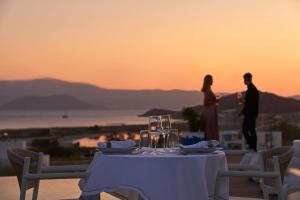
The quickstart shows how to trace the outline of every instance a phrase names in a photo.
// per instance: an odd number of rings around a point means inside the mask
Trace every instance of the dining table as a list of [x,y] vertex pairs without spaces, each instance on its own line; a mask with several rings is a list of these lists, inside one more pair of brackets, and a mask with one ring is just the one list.
[[88,169],[89,176],[87,178],[80,180],[81,196],[86,197],[96,195],[102,192],[117,192],[129,199],[158,200],[209,200],[216,199],[225,200],[229,199],[229,182],[227,177],[218,177],[218,170],[227,170],[227,160],[224,152],[220,150],[208,153],[183,154],[179,148],[154,149],[145,147],[128,154],[107,154],[100,152],[96,152]]

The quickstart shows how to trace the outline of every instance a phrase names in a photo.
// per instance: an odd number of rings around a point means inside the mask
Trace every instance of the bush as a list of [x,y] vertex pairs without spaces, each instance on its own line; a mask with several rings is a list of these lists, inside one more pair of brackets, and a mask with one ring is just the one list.
[[16,174],[14,168],[11,166],[3,166],[1,167],[0,168],[0,176],[15,176]]
[[52,157],[67,157],[80,156],[81,154],[80,149],[78,146],[70,147],[65,147],[59,146],[57,139],[37,139],[32,141],[32,150],[38,152],[45,152],[43,153],[48,154]]
[[46,154],[48,154],[52,157],[66,157],[79,156],[81,155],[80,148],[78,147],[64,147],[58,146],[56,147],[41,147],[37,148],[37,147],[30,148],[34,151],[38,152],[42,152]]
[[189,107],[182,109],[182,115],[184,120],[188,121],[190,131],[194,132],[199,131],[200,127],[200,115],[190,107]]
[[58,147],[59,145],[58,141],[55,137],[54,139],[35,139],[33,140],[31,146],[32,144],[32,147],[42,148],[47,147]]
[[283,145],[292,145],[293,140],[296,140],[300,138],[300,131],[297,126],[292,125],[286,122],[285,122],[280,123],[280,124],[273,127],[272,130],[281,131],[282,133],[282,141]]

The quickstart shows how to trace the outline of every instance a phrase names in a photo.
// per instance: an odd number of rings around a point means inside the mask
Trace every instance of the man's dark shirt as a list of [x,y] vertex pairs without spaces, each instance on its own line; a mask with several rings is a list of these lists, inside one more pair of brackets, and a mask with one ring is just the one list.
[[249,86],[248,84],[248,90],[246,91],[244,107],[242,111],[242,112],[244,116],[255,117],[255,119],[258,115],[259,111],[259,92],[252,82]]

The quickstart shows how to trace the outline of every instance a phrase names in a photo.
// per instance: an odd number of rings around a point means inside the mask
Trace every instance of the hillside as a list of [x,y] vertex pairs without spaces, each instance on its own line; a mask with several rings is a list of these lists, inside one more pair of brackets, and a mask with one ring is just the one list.
[[[260,92],[260,113],[277,113],[275,114],[292,113],[299,112],[300,110],[300,101],[292,98],[283,97],[278,95],[266,92]],[[243,105],[238,104],[237,100],[236,99],[236,94],[232,94],[223,97],[220,102],[218,108],[219,111],[231,110],[232,109],[241,110],[243,106]],[[156,115],[166,114],[167,111],[163,109],[153,109],[143,114],[143,116]],[[204,106],[200,105],[196,105],[198,106],[193,106],[194,110],[198,112],[202,112]],[[169,113],[175,117],[176,119],[180,115],[180,111],[170,111]]]
[[[19,106],[29,108],[39,107],[36,105],[29,105],[30,101],[35,102],[36,98],[28,100],[27,97],[47,97],[65,95],[74,98],[72,104],[80,109],[95,107],[98,109],[104,108],[109,109],[143,109],[162,108],[166,110],[180,110],[184,107],[190,106],[199,105],[203,102],[203,96],[201,92],[197,91],[192,91],[172,90],[168,91],[162,90],[118,90],[101,88],[90,84],[69,82],[55,79],[45,78],[47,79],[42,79],[15,81],[0,81],[0,92],[1,96],[0,101],[0,107],[2,104],[2,109],[10,109],[13,107],[18,108]],[[282,97],[277,95],[265,92],[261,92],[260,105],[260,109],[262,113],[285,113],[300,111],[300,101],[293,98]],[[237,104],[235,97],[235,95],[225,95],[224,94],[219,106],[219,110],[236,109],[240,109],[241,105]],[[45,99],[39,99],[39,101],[46,101],[44,107],[51,107]],[[195,106],[195,109],[201,111],[202,106]],[[59,106],[57,101],[56,107],[59,108],[65,106],[63,105]],[[69,102],[68,98],[62,101]],[[21,101],[27,101],[22,103]]]
[[[261,114],[262,113],[291,113],[295,112],[300,111],[300,101],[292,98],[283,97],[278,95],[266,92],[260,92],[260,103],[259,105]],[[224,97],[220,103],[220,106],[219,106],[221,110],[234,109],[240,109],[241,105],[237,104],[236,97],[235,93],[234,95],[231,95]]]
[[299,100],[300,100],[300,95],[295,95],[290,98],[293,98]]
[[103,106],[108,109],[150,109],[155,107],[169,109],[181,109],[182,105],[190,106],[198,104],[202,101],[202,94],[198,91],[192,91],[172,90],[168,91],[160,90],[125,90],[105,89],[93,85],[82,83],[76,83],[53,79],[46,78],[46,79],[25,80],[11,81],[0,81],[0,92],[1,96],[0,101],[0,105],[7,103],[21,97],[28,96],[46,96],[61,95],[65,94],[92,105]]
[[43,97],[31,96],[21,97],[14,100],[1,106],[0,107],[1,110],[80,110],[99,109],[103,109],[103,107],[98,106],[94,106],[90,104],[86,103],[75,98],[67,95],[55,95],[53,96],[47,96]]

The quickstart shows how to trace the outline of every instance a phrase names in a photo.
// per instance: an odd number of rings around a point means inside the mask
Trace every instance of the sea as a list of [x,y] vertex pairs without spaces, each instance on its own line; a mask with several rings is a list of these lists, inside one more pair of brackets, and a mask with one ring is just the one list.
[[93,111],[87,110],[80,111],[76,110],[70,110],[66,112],[64,111],[0,111],[0,129],[12,129],[35,128],[65,127],[95,126],[96,125],[110,125],[133,124],[148,124],[147,118],[143,117],[139,117],[137,116],[146,112],[146,110],[97,110]]

